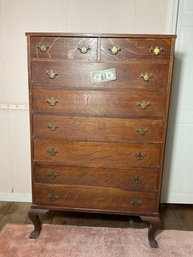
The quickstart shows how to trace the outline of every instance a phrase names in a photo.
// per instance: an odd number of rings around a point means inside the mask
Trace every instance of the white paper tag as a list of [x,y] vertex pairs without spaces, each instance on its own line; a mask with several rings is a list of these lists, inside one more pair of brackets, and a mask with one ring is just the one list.
[[92,84],[93,83],[107,82],[108,81],[116,80],[116,73],[115,68],[110,69],[97,71],[92,71],[90,74]]

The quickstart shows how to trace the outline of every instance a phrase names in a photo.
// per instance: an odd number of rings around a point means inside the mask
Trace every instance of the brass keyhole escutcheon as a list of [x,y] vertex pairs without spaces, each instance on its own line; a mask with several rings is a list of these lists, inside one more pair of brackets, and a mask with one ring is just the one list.
[[152,80],[153,76],[152,74],[148,74],[147,72],[143,73],[145,74],[141,73],[140,78],[144,80],[146,82],[150,81],[151,78]]
[[151,46],[150,51],[151,52],[155,54],[156,55],[160,55],[161,52],[163,52],[163,47],[155,46],[156,47]]
[[77,49],[81,52],[79,53],[85,54],[90,50],[90,46],[85,44],[81,44],[83,45],[79,45]]
[[47,177],[51,179],[55,179],[58,175],[59,177],[59,174],[53,171],[48,173],[47,172]]
[[134,183],[139,184],[144,182],[144,176],[132,176],[131,179]]
[[55,106],[58,102],[58,100],[53,97],[49,98],[47,98],[46,102],[51,106]]
[[43,45],[45,44],[40,44],[36,46],[38,47],[37,48],[42,52],[47,52],[49,48],[50,47]]
[[50,71],[46,71],[46,75],[51,79],[55,79],[58,75],[58,73],[53,71],[52,68]]
[[131,205],[134,207],[140,207],[142,204],[142,200],[134,199],[133,198],[130,202],[130,206]]
[[137,104],[139,108],[143,109],[147,109],[150,105],[150,102],[149,101],[143,100],[143,101]]
[[48,127],[50,131],[56,131],[59,127],[59,125],[55,123],[48,123],[48,126],[46,127]]
[[145,135],[146,132],[147,134],[148,130],[149,129],[142,127],[138,128],[137,127],[136,132],[140,135]]
[[58,194],[57,194],[52,193],[48,194],[48,200],[55,201],[59,199],[60,197],[60,195]]
[[118,54],[119,51],[121,51],[121,48],[117,46],[112,46],[114,47],[109,47],[109,51],[110,51],[112,55],[114,55]]
[[51,156],[54,156],[59,152],[57,148],[50,148],[49,147],[48,152]]
[[145,156],[146,156],[144,152],[139,152],[135,153],[135,158],[138,160],[143,160]]

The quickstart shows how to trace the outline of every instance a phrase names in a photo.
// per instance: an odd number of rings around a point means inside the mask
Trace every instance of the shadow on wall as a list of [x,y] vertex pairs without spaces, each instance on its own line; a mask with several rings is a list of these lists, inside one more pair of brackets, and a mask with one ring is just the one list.
[[184,58],[184,55],[177,53],[175,56],[174,64],[173,77],[172,87],[171,98],[170,106],[169,119],[168,125],[166,146],[165,153],[163,179],[161,197],[161,203],[167,203],[169,199],[170,184],[172,177],[172,165],[174,156],[173,155],[174,144],[176,137],[176,125],[175,121],[176,121],[178,107],[179,97],[181,82],[182,63]]

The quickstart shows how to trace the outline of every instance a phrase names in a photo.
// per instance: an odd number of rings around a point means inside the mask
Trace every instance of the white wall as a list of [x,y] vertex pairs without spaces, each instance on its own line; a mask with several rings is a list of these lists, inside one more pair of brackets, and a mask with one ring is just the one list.
[[27,60],[27,54],[25,32],[39,31],[56,32],[93,32],[100,33],[104,32],[121,33],[166,33],[167,23],[168,4],[170,0],[123,0],[119,1],[115,0],[32,0],[0,0],[0,101],[0,119],[1,123],[0,128],[0,200],[30,200],[31,187],[30,174],[30,157],[29,134],[29,122],[28,111],[26,107],[28,103]]

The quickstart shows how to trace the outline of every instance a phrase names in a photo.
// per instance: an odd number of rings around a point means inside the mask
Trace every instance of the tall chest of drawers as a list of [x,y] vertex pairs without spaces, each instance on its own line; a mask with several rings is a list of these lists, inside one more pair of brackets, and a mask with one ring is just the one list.
[[32,181],[33,202],[29,212],[29,216],[33,222],[35,228],[29,237],[37,238],[41,230],[40,214],[52,210],[58,210],[135,215],[150,223],[148,236],[151,247],[158,247],[154,234],[160,225],[159,212],[159,203],[169,105],[173,63],[175,36],[169,35],[139,35],[93,34],[34,33],[26,33],[28,40],[29,94],[30,102]]

